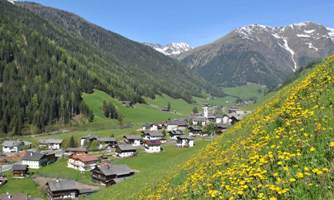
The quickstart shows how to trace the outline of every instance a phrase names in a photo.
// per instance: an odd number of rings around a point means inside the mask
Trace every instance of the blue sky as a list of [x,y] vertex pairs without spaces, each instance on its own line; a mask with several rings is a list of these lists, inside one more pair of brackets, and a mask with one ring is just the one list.
[[35,2],[72,12],[81,16],[89,21],[134,40],[142,42],[154,42],[164,44],[171,42],[183,41],[187,42],[193,46],[199,46],[213,41],[229,32],[235,28],[248,24],[256,23],[274,26],[280,26],[303,21],[313,21],[334,28],[334,0],[32,0]]

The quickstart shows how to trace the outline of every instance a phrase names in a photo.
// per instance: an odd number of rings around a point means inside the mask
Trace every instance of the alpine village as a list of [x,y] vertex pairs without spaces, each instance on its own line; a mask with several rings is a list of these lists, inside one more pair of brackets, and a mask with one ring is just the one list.
[[[284,199],[317,200],[334,198],[334,54],[334,29],[319,23],[308,21],[277,26],[250,24],[231,29],[212,42],[191,46],[185,42],[174,42],[164,45],[146,42],[137,42],[93,23],[76,14],[57,8],[50,7],[52,1],[37,1],[0,0],[0,200],[59,200],[82,199],[86,200],[133,199],[145,200],[184,199],[248,199],[273,200]],[[124,1],[123,5],[162,6],[182,5],[186,2],[170,1],[154,3]],[[93,11],[97,1],[80,1],[79,9],[88,6]],[[113,5],[121,6],[114,1],[101,1],[100,3],[117,13]],[[93,18],[107,17],[100,5]],[[202,5],[204,10],[210,3],[203,1],[188,8],[199,9],[195,5]],[[77,7],[78,1],[69,1],[63,4]],[[209,8],[218,11],[213,0]],[[136,15],[129,14],[129,20]],[[184,22],[182,18],[176,24]],[[160,30],[153,34],[164,32]]]

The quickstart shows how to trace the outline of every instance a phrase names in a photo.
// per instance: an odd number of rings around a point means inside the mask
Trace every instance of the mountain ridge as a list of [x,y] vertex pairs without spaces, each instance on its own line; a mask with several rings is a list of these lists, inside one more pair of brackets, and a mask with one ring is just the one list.
[[156,43],[151,43],[145,42],[144,44],[151,47],[157,51],[164,54],[165,55],[173,57],[175,57],[179,55],[192,49],[192,48],[188,43],[184,42],[174,42],[164,45],[163,45]]
[[211,43],[193,49],[176,57],[182,62],[186,64],[192,69],[196,71],[205,79],[211,83],[218,86],[236,86],[245,84],[247,82],[253,82],[273,88],[278,86],[283,83],[288,77],[309,64],[315,61],[328,56],[334,52],[333,33],[333,29],[311,22],[303,22],[281,27],[274,27],[257,24],[252,24],[238,28]]

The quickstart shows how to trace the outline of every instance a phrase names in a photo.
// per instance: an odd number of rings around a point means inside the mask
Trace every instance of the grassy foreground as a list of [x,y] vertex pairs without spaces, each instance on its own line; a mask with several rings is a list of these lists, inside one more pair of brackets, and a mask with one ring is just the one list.
[[305,76],[284,88],[251,115],[232,128],[224,135],[208,146],[198,154],[188,161],[172,176],[167,177],[159,184],[148,189],[141,195],[139,199],[268,199],[272,200],[279,199],[334,199],[334,193],[334,131],[334,111],[333,107],[334,101],[334,56],[332,56]]

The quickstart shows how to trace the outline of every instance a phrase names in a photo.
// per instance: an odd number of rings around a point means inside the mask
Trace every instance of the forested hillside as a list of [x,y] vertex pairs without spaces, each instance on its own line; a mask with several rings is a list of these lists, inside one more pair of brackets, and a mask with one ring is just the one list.
[[[86,105],[82,101],[81,96],[82,92],[90,93],[93,88],[102,90],[121,100],[128,100],[134,102],[144,102],[143,96],[152,97],[156,94],[163,93],[190,101],[192,96],[203,92],[207,84],[184,67],[171,59],[156,52],[150,48],[133,42],[115,34],[123,42],[118,45],[113,45],[117,39],[103,41],[104,45],[111,44],[115,50],[108,53],[99,47],[92,45],[87,38],[95,36],[92,35],[82,38],[45,20],[25,9],[4,0],[0,0],[0,128],[0,132],[20,134],[22,129],[28,127],[42,131],[49,124],[55,122],[68,123],[74,115],[85,114],[91,121],[93,117]],[[126,51],[131,51],[132,58],[127,59],[125,55],[131,55]],[[120,56],[116,50],[123,52]],[[138,51],[138,57],[133,56]]]
[[280,199],[333,199],[334,195],[333,188],[333,183],[334,136],[333,132],[334,124],[334,114],[333,110],[334,96],[334,56],[332,56],[299,80],[287,86],[280,91],[270,100],[245,119],[218,138],[204,150],[178,169],[174,176],[169,176],[159,185],[148,190],[140,199],[269,199],[273,200]]

